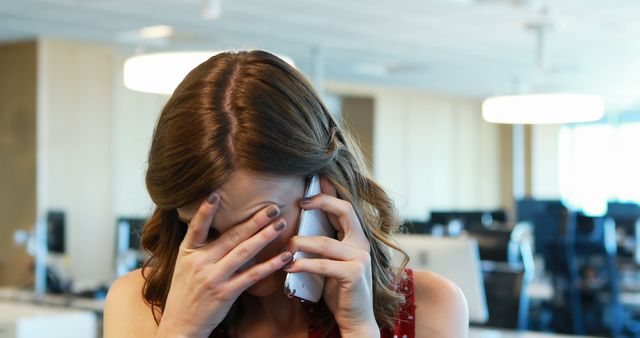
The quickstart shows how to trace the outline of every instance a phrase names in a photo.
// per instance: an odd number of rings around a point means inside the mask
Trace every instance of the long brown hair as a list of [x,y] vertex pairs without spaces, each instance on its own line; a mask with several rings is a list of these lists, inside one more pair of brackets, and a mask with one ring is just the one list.
[[274,55],[263,51],[221,53],[211,58],[192,70],[174,92],[163,109],[157,122],[149,155],[146,183],[150,195],[157,207],[143,229],[142,246],[152,257],[145,263],[143,297],[152,307],[156,321],[164,309],[180,244],[186,232],[186,226],[178,220],[176,208],[201,199],[222,186],[233,171],[242,168],[256,173],[306,176],[317,174],[325,176],[337,189],[339,196],[352,204],[363,226],[365,234],[370,241],[375,315],[380,327],[394,327],[398,305],[404,300],[395,288],[406,261],[399,267],[391,266],[391,249],[404,253],[389,240],[401,223],[389,196],[370,176],[357,146],[327,110],[312,87],[298,71]]

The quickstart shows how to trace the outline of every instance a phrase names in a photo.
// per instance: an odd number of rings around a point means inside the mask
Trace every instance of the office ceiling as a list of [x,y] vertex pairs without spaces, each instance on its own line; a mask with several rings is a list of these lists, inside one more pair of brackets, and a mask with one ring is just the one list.
[[[202,16],[204,0],[0,0],[0,41],[12,41],[42,36],[70,38],[118,44],[126,51],[140,50],[262,48],[291,56],[302,70],[309,75],[314,53],[322,56],[326,80],[420,89],[438,93],[477,97],[516,91],[562,91],[594,93],[604,95],[610,107],[633,105],[640,97],[640,0],[557,0],[553,1],[517,0],[379,0],[357,1],[323,0],[222,0],[221,16],[211,21]],[[162,39],[143,39],[135,34],[141,27],[167,24],[174,28],[174,36]],[[525,27],[537,24],[547,27],[542,57],[537,57],[536,32]]]

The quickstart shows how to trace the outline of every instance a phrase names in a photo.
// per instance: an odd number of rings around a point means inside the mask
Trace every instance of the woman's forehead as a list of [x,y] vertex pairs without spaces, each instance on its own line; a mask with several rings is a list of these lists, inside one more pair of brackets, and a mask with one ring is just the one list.
[[[220,197],[220,204],[215,223],[222,225],[235,222],[239,222],[249,217],[259,210],[270,204],[283,206],[294,202],[302,196],[304,188],[304,179],[300,176],[280,176],[256,174],[243,170],[238,170],[231,174],[227,181],[217,192]],[[184,220],[190,220],[200,206],[201,200],[184,207],[178,208],[179,217]]]

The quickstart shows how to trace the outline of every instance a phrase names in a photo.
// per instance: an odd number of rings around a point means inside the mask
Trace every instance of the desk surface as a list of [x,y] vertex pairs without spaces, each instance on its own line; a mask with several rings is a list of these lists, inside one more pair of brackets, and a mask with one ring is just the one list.
[[65,308],[12,302],[3,300],[0,300],[0,336],[5,337],[25,338],[36,337],[61,338],[90,338],[98,336],[98,327],[96,314],[91,311],[76,310]]
[[89,310],[100,313],[103,309],[104,304],[104,300],[98,300],[60,295],[36,295],[30,290],[24,290],[12,288],[0,288],[0,301],[49,306],[64,308],[84,310]]
[[0,300],[0,322],[13,321],[19,320],[24,318],[41,317],[65,317],[71,315],[84,315],[89,314],[90,317],[96,317],[93,313],[75,309],[31,304],[17,303],[8,301]]
[[[506,330],[495,329],[479,328],[470,328],[468,338],[574,338],[577,336],[572,336],[556,334],[536,332],[530,332],[524,331],[522,332]],[[580,336],[584,338],[589,338],[584,336]]]

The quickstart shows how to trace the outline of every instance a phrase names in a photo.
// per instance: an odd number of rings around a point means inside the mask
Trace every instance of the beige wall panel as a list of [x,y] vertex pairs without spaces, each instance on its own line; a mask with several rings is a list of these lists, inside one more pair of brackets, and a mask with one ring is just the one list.
[[374,164],[376,176],[384,186],[393,191],[396,202],[402,216],[409,219],[425,219],[429,211],[435,209],[460,209],[499,208],[503,205],[502,188],[505,176],[502,170],[502,139],[499,126],[486,123],[481,119],[480,101],[399,91],[376,91],[375,95],[376,103],[375,115],[376,125],[374,139]]
[[112,187],[111,178],[112,149],[111,144],[111,89],[113,69],[113,52],[110,48],[98,45],[51,39],[44,39],[39,42],[41,83],[39,95],[42,119],[38,123],[44,123],[40,131],[44,139],[38,152],[42,152],[40,167],[42,180],[40,189],[44,195],[39,209],[43,212],[49,209],[60,209],[66,211],[67,231],[67,253],[70,259],[71,269],[76,286],[97,284],[111,280],[113,262],[115,227],[112,211],[111,200]]
[[559,139],[560,125],[540,125],[532,127],[531,148],[531,174],[532,196],[544,199],[556,199],[560,198],[559,174]]

